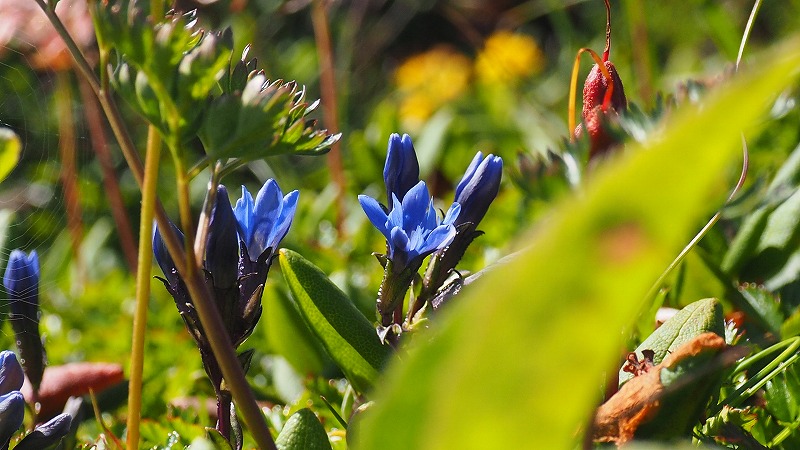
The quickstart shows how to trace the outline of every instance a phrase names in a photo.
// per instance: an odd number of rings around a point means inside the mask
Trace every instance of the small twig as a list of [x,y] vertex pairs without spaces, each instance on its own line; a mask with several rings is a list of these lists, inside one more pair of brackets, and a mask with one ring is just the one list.
[[106,195],[112,214],[125,260],[130,270],[135,273],[137,269],[137,243],[134,237],[129,217],[128,217],[115,171],[104,128],[102,124],[103,118],[99,108],[98,101],[85,79],[80,76],[79,85],[83,103],[87,126],[89,130],[91,144],[103,173],[103,183]]
[[86,273],[81,252],[81,244],[83,237],[82,211],[80,204],[80,194],[78,184],[78,176],[76,162],[74,119],[72,108],[72,95],[68,72],[57,72],[56,81],[55,100],[58,111],[59,139],[58,145],[61,163],[60,175],[67,218],[67,226],[71,239],[71,243],[77,267],[78,279],[84,284],[86,280]]

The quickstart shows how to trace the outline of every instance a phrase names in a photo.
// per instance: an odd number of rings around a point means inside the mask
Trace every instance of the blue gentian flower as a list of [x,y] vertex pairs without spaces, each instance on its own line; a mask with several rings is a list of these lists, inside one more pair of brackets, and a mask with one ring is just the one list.
[[239,233],[250,260],[256,261],[267,249],[271,249],[273,253],[288,231],[296,211],[299,194],[297,190],[291,192],[284,196],[279,186],[273,179],[269,179],[259,191],[254,201],[253,197],[243,185],[242,188],[242,196],[237,202],[234,208],[234,213],[237,220]]
[[15,390],[0,396],[0,448],[7,448],[10,440],[14,433],[16,433],[22,424],[24,419],[25,405],[24,398],[20,391]]
[[37,391],[41,382],[46,358],[39,329],[39,288],[40,270],[38,256],[35,250],[28,255],[16,248],[10,254],[3,280],[8,296],[10,314],[9,319],[14,331],[24,371],[28,377],[35,391]]
[[239,246],[239,240],[237,232],[238,225],[225,186],[218,185],[216,199],[209,223],[204,266],[205,270],[211,274],[214,286],[218,289],[228,289],[234,286],[238,278]]
[[366,214],[374,226],[386,237],[389,249],[388,258],[397,266],[396,270],[402,270],[414,261],[419,261],[433,252],[443,248],[451,243],[456,234],[456,230],[453,224],[460,212],[461,206],[454,202],[441,221],[439,220],[427,187],[423,180],[410,189],[400,202],[396,195],[392,195],[392,208],[388,215],[376,200],[368,196],[360,195],[359,201]]
[[5,350],[0,352],[0,395],[4,395],[16,390],[20,390],[24,381],[24,375],[23,370],[17,359],[16,355],[13,351]]
[[419,182],[419,165],[415,151],[410,136],[405,134],[401,137],[397,132],[390,135],[383,175],[387,191],[387,198],[389,202],[389,209],[391,210],[393,206],[392,197],[393,195],[400,199],[404,198],[408,191]]
[[461,213],[455,223],[456,226],[466,223],[472,223],[475,228],[485,215],[490,205],[498,193],[502,175],[503,163],[502,158],[489,154],[485,159],[482,153],[478,152],[467,169],[463,177],[456,187],[455,200],[462,208]]

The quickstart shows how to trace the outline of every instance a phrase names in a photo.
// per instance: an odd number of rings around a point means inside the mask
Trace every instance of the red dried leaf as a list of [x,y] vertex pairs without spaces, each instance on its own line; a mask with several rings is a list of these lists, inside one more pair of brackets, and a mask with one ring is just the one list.
[[[89,391],[99,392],[124,380],[123,368],[118,364],[105,363],[81,362],[79,363],[71,363],[59,366],[49,366],[45,369],[37,400],[41,406],[39,414],[39,420],[45,420],[60,413],[70,396],[82,396],[89,393]],[[30,403],[34,399],[30,383],[27,378],[21,390],[26,401]]]

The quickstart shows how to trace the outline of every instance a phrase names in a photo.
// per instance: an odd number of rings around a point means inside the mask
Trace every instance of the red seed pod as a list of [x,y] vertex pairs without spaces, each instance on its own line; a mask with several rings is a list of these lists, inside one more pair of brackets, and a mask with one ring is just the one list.
[[[605,0],[607,15],[606,46],[601,60],[597,54],[589,49],[581,49],[578,56],[584,51],[588,51],[597,62],[592,68],[585,82],[583,92],[582,124],[574,128],[574,138],[578,138],[584,133],[584,127],[590,138],[590,149],[589,156],[590,160],[608,151],[618,143],[606,130],[605,122],[612,120],[622,111],[627,110],[627,101],[622,82],[613,63],[608,60],[610,51],[611,35],[610,6],[608,0]],[[602,70],[600,64],[604,65]],[[570,117],[574,116],[571,112]]]

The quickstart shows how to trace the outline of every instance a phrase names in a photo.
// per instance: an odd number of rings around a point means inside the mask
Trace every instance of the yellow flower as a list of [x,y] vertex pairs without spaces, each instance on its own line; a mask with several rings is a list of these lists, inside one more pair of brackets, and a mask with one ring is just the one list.
[[398,67],[394,75],[395,81],[401,96],[400,116],[404,120],[424,121],[445,103],[456,98],[466,90],[471,74],[471,61],[465,56],[446,46],[439,46],[420,54],[410,57]]
[[475,71],[481,81],[487,83],[509,83],[540,72],[543,68],[545,62],[542,52],[534,39],[529,36],[521,34],[515,34],[508,31],[497,31],[486,40],[483,50],[477,56]]

